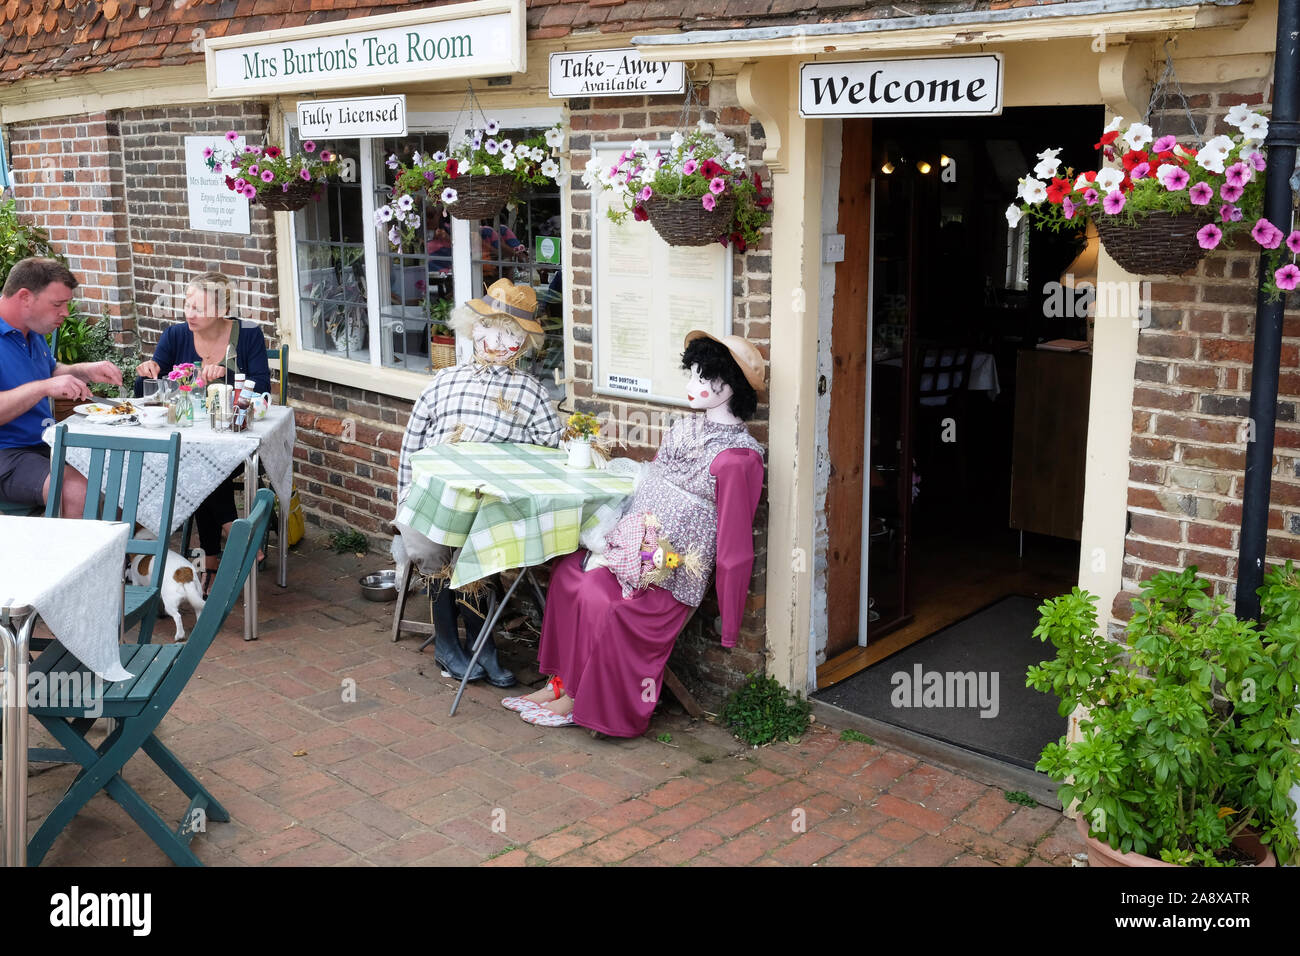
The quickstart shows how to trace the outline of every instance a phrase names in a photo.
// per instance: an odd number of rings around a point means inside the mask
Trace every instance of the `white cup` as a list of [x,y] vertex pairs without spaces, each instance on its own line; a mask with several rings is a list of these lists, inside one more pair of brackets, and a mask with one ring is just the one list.
[[148,427],[161,427],[167,424],[167,410],[166,406],[162,406],[153,405],[139,407],[137,412],[142,424]]

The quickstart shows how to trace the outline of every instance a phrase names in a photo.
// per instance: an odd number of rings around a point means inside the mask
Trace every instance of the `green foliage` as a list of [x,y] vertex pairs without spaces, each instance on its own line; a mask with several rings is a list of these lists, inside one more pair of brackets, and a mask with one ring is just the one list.
[[759,745],[782,739],[797,741],[806,730],[809,722],[810,704],[798,694],[792,695],[772,677],[760,677],[755,673],[747,675],[744,685],[728,697],[722,713],[724,723],[743,741],[752,745]]
[[660,742],[666,744],[672,742],[672,734],[668,732],[665,732],[658,735],[656,739]]
[[1032,807],[1037,806],[1037,801],[1027,793],[1020,791],[1004,791],[1004,796],[1007,801],[1028,807]]
[[1282,863],[1300,857],[1289,790],[1300,777],[1300,657],[1300,580],[1290,561],[1269,573],[1260,591],[1263,626],[1235,618],[1223,597],[1210,597],[1208,583],[1197,577],[1196,568],[1157,574],[1143,586],[1122,647],[1098,636],[1094,596],[1078,589],[1042,604],[1035,636],[1056,646],[1056,658],[1028,669],[1027,686],[1059,696],[1063,717],[1080,705],[1088,710],[1080,722],[1081,739],[1071,744],[1064,738],[1045,747],[1036,768],[1063,783],[1058,794],[1064,806],[1076,800],[1094,835],[1116,849],[1192,865],[1232,865],[1226,848],[1246,826],[1259,831]]
[[342,529],[331,532],[330,537],[331,546],[335,552],[340,554],[349,553],[366,554],[369,550],[369,540],[365,534],[355,529]]
[[37,227],[24,223],[18,218],[16,201],[11,197],[0,202],[0,286],[14,265],[23,259],[36,256],[63,260],[51,244],[45,231]]
[[869,744],[875,744],[875,740],[869,736],[861,732],[854,729],[844,729],[840,735],[840,741],[846,741],[859,742]]

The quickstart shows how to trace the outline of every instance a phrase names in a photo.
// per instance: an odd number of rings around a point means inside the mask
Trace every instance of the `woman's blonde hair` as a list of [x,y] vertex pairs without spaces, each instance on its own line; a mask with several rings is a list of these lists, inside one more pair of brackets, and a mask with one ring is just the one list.
[[236,290],[235,282],[219,271],[208,271],[193,277],[184,288],[186,297],[193,291],[200,290],[216,299],[218,314],[224,317],[229,315],[234,311]]

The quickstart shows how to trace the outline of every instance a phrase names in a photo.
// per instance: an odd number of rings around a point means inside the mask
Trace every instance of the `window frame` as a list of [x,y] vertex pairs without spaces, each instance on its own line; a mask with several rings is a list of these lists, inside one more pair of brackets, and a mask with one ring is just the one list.
[[[282,260],[292,283],[281,283],[281,312],[290,320],[282,323],[281,337],[290,347],[290,366],[296,371],[331,382],[411,399],[417,398],[431,380],[433,374],[383,365],[383,347],[371,347],[368,361],[364,362],[303,348],[302,312],[298,287],[300,282],[298,236],[294,214],[284,213],[288,228],[276,230],[277,244],[288,253]],[[381,294],[388,290],[388,281],[380,281],[379,257],[381,236],[378,227],[371,225],[363,231],[368,337],[373,344],[382,341]],[[452,263],[454,299],[458,307],[472,297],[471,221],[453,218],[453,242]],[[363,223],[373,224],[376,208],[377,163],[384,161],[376,155],[375,138],[348,138],[360,142],[357,159],[361,194]],[[493,109],[487,111],[504,126],[546,128],[566,121],[566,112],[561,105],[541,103],[535,106]],[[408,112],[408,132],[446,132],[453,141],[471,126],[471,115],[463,110],[419,110]],[[561,307],[563,316],[565,404],[572,401],[572,282],[565,281]],[[571,177],[565,172],[558,184],[561,214],[566,228],[561,244],[561,267],[566,278],[571,275]],[[281,142],[290,143],[296,128],[296,111],[284,110]],[[457,357],[460,362],[472,361],[473,343],[468,337],[457,336]],[[284,296],[284,289],[292,289],[292,295]]]

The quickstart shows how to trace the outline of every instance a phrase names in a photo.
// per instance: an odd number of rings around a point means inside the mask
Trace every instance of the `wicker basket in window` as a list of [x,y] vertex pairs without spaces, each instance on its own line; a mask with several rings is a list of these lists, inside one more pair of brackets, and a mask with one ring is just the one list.
[[657,232],[671,246],[702,246],[718,241],[720,237],[729,234],[735,207],[735,197],[730,192],[718,197],[714,210],[706,210],[698,198],[672,199],[653,197],[644,203],[649,220]]
[[456,341],[454,336],[431,335],[430,350],[431,365],[434,372],[457,364],[456,351]]
[[[502,210],[513,194],[516,187],[516,179],[512,174],[461,176],[452,181],[451,185],[456,191],[458,197],[455,202],[445,205],[446,211],[455,218],[470,220],[492,219]],[[431,201],[440,202],[440,197],[430,193]]]
[[1198,244],[1197,232],[1208,220],[1194,212],[1174,213],[1158,211],[1143,214],[1132,224],[1106,216],[1094,217],[1102,243],[1110,257],[1128,272],[1137,275],[1181,275],[1193,269],[1208,252]]
[[269,210],[293,212],[305,208],[308,204],[321,198],[324,192],[322,185],[314,181],[301,181],[290,185],[288,190],[270,189],[258,195],[257,201]]

